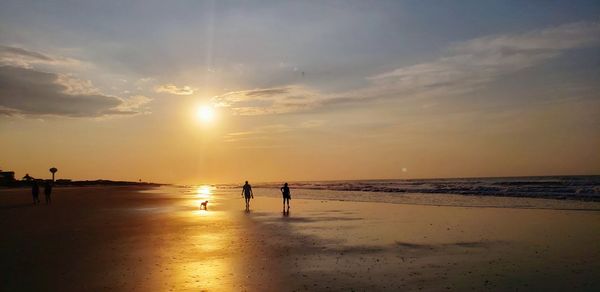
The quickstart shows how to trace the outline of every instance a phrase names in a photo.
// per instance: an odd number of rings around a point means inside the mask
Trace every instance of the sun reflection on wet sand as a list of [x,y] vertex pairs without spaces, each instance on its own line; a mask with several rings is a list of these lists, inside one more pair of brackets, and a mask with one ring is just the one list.
[[[214,191],[216,191],[216,187],[209,185],[201,185],[193,188],[193,193],[194,197],[193,204],[195,209],[191,212],[195,215],[203,217],[211,216],[211,212],[209,212],[209,206],[213,207],[218,205],[218,200],[215,200],[214,195]],[[202,206],[203,203],[206,203],[206,205]]]
[[[180,214],[186,223],[185,232],[178,244],[177,252],[185,255],[182,259],[183,263],[178,263],[173,276],[179,290],[197,291],[198,289],[211,291],[232,290],[235,284],[232,265],[231,252],[227,247],[234,241],[236,228],[231,228],[232,222],[228,214],[222,210],[222,203],[223,197],[218,194],[215,187],[208,185],[202,185],[187,189],[185,205],[193,207],[190,213],[189,209]],[[209,201],[207,208],[201,208],[201,202]]]
[[[207,210],[201,209],[196,210],[192,211],[193,214],[198,216],[205,217],[209,216],[211,215],[209,211]],[[199,203],[198,204],[198,208],[200,208]]]
[[196,197],[203,199],[211,198],[211,194],[212,196],[214,189],[215,191],[215,187],[208,185],[201,185],[196,188]]
[[[243,204],[237,193],[226,189],[219,189],[209,185],[183,187],[164,187],[161,194],[154,194],[152,198],[161,198],[160,202],[151,200],[152,204],[147,208],[170,206],[167,212],[137,212],[150,220],[152,229],[145,229],[144,240],[137,241],[143,246],[145,255],[141,256],[143,267],[137,267],[136,271],[144,271],[142,276],[136,276],[135,291],[237,291],[250,290],[254,291],[277,290],[279,283],[276,276],[278,270],[258,248],[253,230],[254,226],[247,214],[241,212]],[[200,203],[209,200],[207,209],[201,208]],[[258,273],[249,273],[249,271],[261,271]],[[119,278],[122,273],[115,273]]]
[[217,234],[204,234],[200,231],[197,235],[191,236],[187,239],[188,243],[185,254],[184,263],[178,266],[176,275],[174,275],[178,290],[183,290],[198,291],[198,289],[213,291],[230,290],[234,284],[233,275],[230,274],[232,265],[231,260],[225,248],[232,235],[230,232],[224,231]]

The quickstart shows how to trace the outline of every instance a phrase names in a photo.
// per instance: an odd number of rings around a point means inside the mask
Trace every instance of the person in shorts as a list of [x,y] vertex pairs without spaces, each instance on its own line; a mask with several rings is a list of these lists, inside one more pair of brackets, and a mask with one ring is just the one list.
[[288,213],[290,208],[290,204],[289,202],[291,199],[291,195],[290,190],[288,186],[288,183],[286,182],[283,187],[280,188],[283,198],[283,211],[285,214],[286,210],[286,200],[287,202],[287,211]]
[[247,182],[246,180],[242,190],[242,195],[245,199],[246,209],[248,212],[250,204],[250,199],[253,199],[253,194],[251,185]]

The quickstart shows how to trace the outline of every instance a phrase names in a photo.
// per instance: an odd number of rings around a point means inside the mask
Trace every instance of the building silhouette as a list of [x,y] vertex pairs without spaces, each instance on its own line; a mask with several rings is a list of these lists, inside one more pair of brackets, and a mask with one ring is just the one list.
[[16,182],[15,177],[15,172],[11,171],[4,171],[0,170],[0,185],[11,185],[15,183]]

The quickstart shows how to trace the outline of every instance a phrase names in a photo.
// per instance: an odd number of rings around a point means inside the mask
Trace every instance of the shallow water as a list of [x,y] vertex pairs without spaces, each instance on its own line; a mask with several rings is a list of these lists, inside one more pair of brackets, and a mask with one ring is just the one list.
[[[397,193],[375,192],[302,189],[296,189],[292,184],[292,198],[320,200],[354,201],[361,202],[376,202],[400,204],[432,205],[443,206],[478,207],[515,208],[550,209],[571,210],[600,210],[600,202],[596,201],[564,200],[541,198],[515,197],[468,195],[419,193]],[[258,196],[277,197],[281,196],[278,189],[274,188],[255,188],[254,193]]]
[[[600,176],[546,176],[544,177],[513,177],[479,178],[433,179],[413,179],[379,180],[326,181],[306,181],[294,182],[293,186],[298,189],[327,190],[362,192],[408,193],[455,194],[489,196],[532,197],[565,199],[592,200],[600,201]],[[259,183],[254,187],[269,188],[279,187],[280,183]],[[231,185],[223,185],[223,187],[238,187]]]

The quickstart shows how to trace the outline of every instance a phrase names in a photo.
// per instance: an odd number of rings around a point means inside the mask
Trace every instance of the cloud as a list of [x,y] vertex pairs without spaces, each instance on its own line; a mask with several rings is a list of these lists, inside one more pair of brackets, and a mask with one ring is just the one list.
[[400,68],[367,77],[369,85],[356,90],[327,94],[306,87],[294,86],[231,92],[214,98],[215,103],[224,107],[230,107],[236,114],[245,115],[280,114],[331,106],[354,105],[385,99],[413,98],[456,95],[474,91],[504,75],[511,74],[524,69],[539,65],[559,56],[567,50],[600,45],[600,22],[578,22],[517,34],[510,34],[487,36],[451,45],[442,56],[434,60]]
[[223,136],[224,142],[235,142],[253,140],[260,140],[269,139],[273,137],[273,135],[277,135],[285,133],[291,131],[293,128],[289,126],[281,124],[276,124],[274,125],[270,125],[258,127],[253,130],[249,131],[237,132],[229,133]]
[[[286,144],[293,143],[286,138],[286,135],[293,134],[297,131],[308,130],[320,127],[326,122],[322,120],[311,120],[303,123],[290,125],[283,124],[279,124],[260,126],[248,131],[234,132],[223,135],[223,142],[228,143],[236,143],[238,149],[245,149],[250,148],[255,149],[276,148],[285,147]],[[261,141],[264,143],[255,144],[256,141]]]
[[[122,99],[122,103],[116,108],[122,112],[126,112],[137,113],[142,111],[144,106],[149,103],[152,99],[148,97],[141,95],[137,95],[133,96],[130,96],[130,97],[126,99]],[[144,110],[144,113],[148,113],[148,111]]]
[[82,94],[82,95],[91,94],[99,94],[100,90],[94,87],[94,86],[90,80],[84,80],[78,79],[72,76],[67,74],[56,74],[57,78],[56,82],[64,87],[63,92],[67,94],[73,95],[77,95]]
[[195,93],[197,89],[193,88],[189,86],[185,86],[179,87],[173,84],[166,84],[164,85],[156,86],[155,91],[159,93],[167,93],[177,95],[191,95]]
[[460,53],[487,53],[496,51],[525,51],[548,50],[563,50],[598,44],[600,40],[600,22],[576,22],[540,30],[535,30],[520,34],[487,36],[475,39],[454,45],[450,50]]
[[290,92],[290,88],[272,88],[270,89],[260,89],[252,90],[244,92],[244,95],[248,97],[259,96],[270,96],[286,94]]
[[12,116],[17,115],[20,113],[16,110],[12,109],[1,106],[0,107],[0,116],[4,115],[5,116]]
[[318,93],[301,86],[286,86],[288,87],[258,89],[230,92],[220,96],[213,97],[212,102],[219,107],[230,107],[234,114],[243,115],[281,114],[300,111],[309,109],[317,105],[317,101]]
[[279,143],[268,145],[279,145],[282,135],[288,133],[301,130],[313,129],[324,125],[325,121],[321,120],[311,120],[292,125],[278,124],[260,126],[248,131],[234,132],[223,135],[223,141],[227,143],[246,142],[260,140],[267,140]]
[[77,60],[69,58],[50,55],[18,47],[0,45],[0,64],[13,66],[30,68],[35,64],[58,65],[78,65],[82,63]]
[[130,98],[124,98],[102,94],[88,81],[80,81],[70,76],[61,74],[44,72],[28,68],[9,66],[0,66],[0,114],[9,115],[48,115],[74,117],[96,117],[114,115],[128,115],[141,113],[143,105],[147,103],[150,99],[137,96]]
[[373,76],[368,78],[374,85],[363,93],[382,95],[391,94],[424,94],[441,93],[445,94],[462,93],[476,89],[485,84],[494,80],[500,76],[513,73],[523,69],[538,65],[560,55],[565,50],[589,46],[594,46],[600,44],[600,23],[578,22],[541,30],[532,31],[520,34],[488,36],[471,40],[453,45],[448,51],[448,54],[433,61],[400,68]]
[[15,57],[19,57],[28,58],[32,60],[36,60],[40,61],[49,62],[54,61],[54,59],[44,54],[32,51],[17,47],[5,46],[0,46],[0,54],[4,57],[8,57],[10,56]]
[[0,46],[0,115],[26,115],[30,116],[41,115],[47,115],[77,117],[95,117],[115,115],[132,115],[148,111],[142,107],[151,100],[145,96],[118,97],[104,94],[93,85],[91,81],[78,79],[70,74],[55,73],[42,71],[37,67],[51,68],[55,70],[60,67],[84,64],[77,60],[60,56],[56,56],[13,46]]

